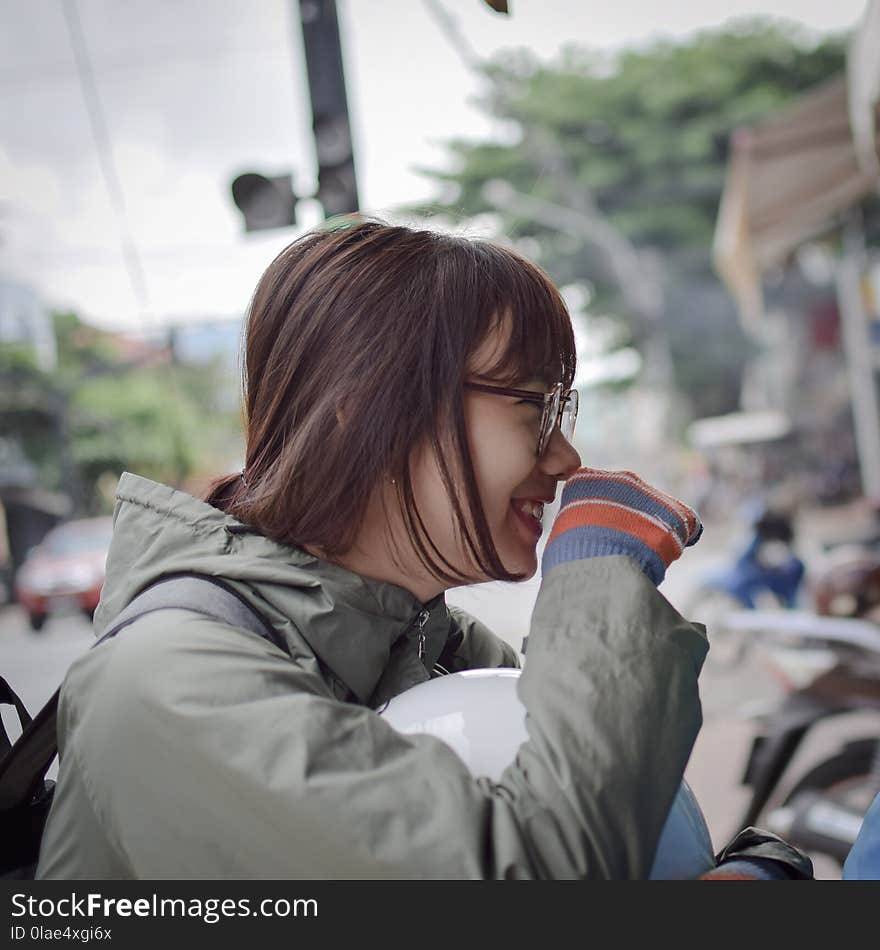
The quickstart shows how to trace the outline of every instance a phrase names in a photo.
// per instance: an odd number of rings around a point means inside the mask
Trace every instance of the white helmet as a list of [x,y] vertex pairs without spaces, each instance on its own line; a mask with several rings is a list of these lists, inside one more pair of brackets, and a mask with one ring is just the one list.
[[[382,714],[401,733],[428,733],[446,742],[475,774],[497,780],[503,771],[515,758],[518,747],[528,738],[525,726],[525,710],[515,692],[520,670],[499,668],[465,671],[439,677],[418,685],[392,699]],[[649,877],[653,879],[692,879],[715,866],[712,842],[703,814],[689,786],[683,781],[675,798],[660,838]]]

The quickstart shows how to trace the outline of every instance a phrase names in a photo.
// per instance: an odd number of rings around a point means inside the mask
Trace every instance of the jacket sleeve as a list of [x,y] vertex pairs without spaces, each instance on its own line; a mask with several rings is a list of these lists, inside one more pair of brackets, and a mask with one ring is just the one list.
[[449,606],[448,611],[452,621],[452,627],[447,644],[438,662],[450,672],[456,672],[461,670],[485,668],[520,668],[519,656],[514,648],[491,631],[487,626],[464,610],[456,606]]
[[204,618],[192,618],[185,638],[167,631],[167,618],[120,637],[80,711],[75,675],[68,678],[64,704],[66,768],[78,770],[94,813],[111,836],[121,864],[141,878],[640,878],[646,873],[701,722],[697,678],[707,647],[701,631],[681,618],[633,563],[619,556],[559,565],[543,580],[532,622],[528,660],[517,687],[527,710],[528,739],[498,782],[473,777],[453,751],[434,736],[398,734],[375,710],[333,699],[317,673],[292,664],[269,644],[235,636]]

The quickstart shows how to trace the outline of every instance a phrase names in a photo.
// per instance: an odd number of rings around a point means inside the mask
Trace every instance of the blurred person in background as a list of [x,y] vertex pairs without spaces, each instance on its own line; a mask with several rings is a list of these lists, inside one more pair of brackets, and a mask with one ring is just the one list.
[[[107,576],[96,620],[100,631],[142,590],[172,574],[201,574],[229,588],[269,623],[276,642],[182,609],[150,613],[76,660],[64,682],[59,710],[60,773],[37,872],[44,878],[644,878],[702,721],[697,679],[708,647],[703,629],[684,620],[657,590],[666,569],[702,531],[694,511],[631,475],[585,469],[570,441],[577,411],[574,338],[567,308],[545,274],[517,253],[495,244],[367,221],[305,235],[282,252],[261,277],[250,306],[246,335],[246,469],[216,481],[205,501],[128,473],[120,480]],[[397,733],[379,713],[392,697],[443,672],[518,665],[517,653],[483,625],[443,600],[449,587],[495,579],[519,582],[535,574],[542,512],[562,481],[565,491],[543,555],[543,580],[530,627],[528,661],[517,686],[528,715],[529,738],[497,783],[477,776],[437,737]]]

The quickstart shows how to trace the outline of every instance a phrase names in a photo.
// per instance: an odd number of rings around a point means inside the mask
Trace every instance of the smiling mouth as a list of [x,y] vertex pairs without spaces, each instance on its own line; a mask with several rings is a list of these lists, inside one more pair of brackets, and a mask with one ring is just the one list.
[[530,531],[539,536],[543,529],[542,520],[544,508],[543,503],[532,499],[514,499],[511,503],[511,507],[524,525],[530,529]]
[[544,506],[542,502],[536,501],[529,499],[518,499],[513,502],[514,508],[522,513],[535,519],[541,521],[543,514]]

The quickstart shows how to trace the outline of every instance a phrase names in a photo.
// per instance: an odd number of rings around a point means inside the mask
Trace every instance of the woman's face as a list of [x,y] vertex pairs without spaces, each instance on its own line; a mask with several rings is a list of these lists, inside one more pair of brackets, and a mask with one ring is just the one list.
[[[496,549],[507,572],[532,576],[537,568],[537,545],[542,533],[541,516],[544,503],[553,502],[558,484],[581,466],[580,456],[556,428],[542,456],[535,456],[541,417],[540,406],[511,397],[468,390],[464,394],[467,437],[479,494]],[[429,573],[418,558],[398,506],[396,488],[386,480],[366,508],[364,520],[353,547],[338,563],[360,574],[401,585],[424,603],[450,586]],[[433,448],[427,447],[415,452],[409,461],[414,499],[430,539],[446,561],[472,582],[484,581],[457,529],[457,521]],[[469,360],[469,372],[474,381],[493,382],[488,373],[504,343],[503,329],[491,335]],[[516,386],[543,394],[549,390],[547,384],[536,379]]]
[[[556,428],[541,457],[535,455],[541,419],[541,406],[496,394],[466,390],[464,398],[467,433],[471,457],[482,504],[494,544],[507,571],[532,576],[537,568],[536,548],[542,533],[541,517],[544,505],[553,501],[559,481],[567,478],[582,464],[578,453]],[[457,535],[455,517],[433,455],[425,452],[413,460],[412,468],[416,501],[432,539],[451,563],[465,570],[470,563],[464,543]],[[471,359],[469,367],[472,378],[491,383],[484,372],[493,363],[497,348],[504,342],[500,332],[489,338]],[[548,385],[534,378],[516,386],[543,394],[548,391]],[[476,582],[486,578],[472,577]]]

